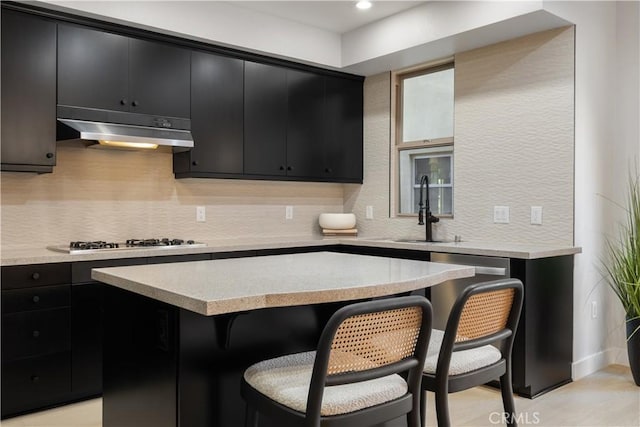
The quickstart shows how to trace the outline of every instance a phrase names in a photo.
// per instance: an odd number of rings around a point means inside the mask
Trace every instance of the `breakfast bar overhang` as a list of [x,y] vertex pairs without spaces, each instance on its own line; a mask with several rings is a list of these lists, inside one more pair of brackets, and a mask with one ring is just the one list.
[[[193,427],[208,426],[235,427],[244,425],[244,405],[239,394],[240,378],[245,368],[257,361],[287,353],[315,349],[319,334],[330,316],[339,307],[353,301],[411,293],[449,280],[474,276],[474,267],[391,258],[326,252],[307,253],[96,269],[92,270],[92,278],[107,284],[104,295],[103,427]],[[267,419],[261,426],[270,426]]]

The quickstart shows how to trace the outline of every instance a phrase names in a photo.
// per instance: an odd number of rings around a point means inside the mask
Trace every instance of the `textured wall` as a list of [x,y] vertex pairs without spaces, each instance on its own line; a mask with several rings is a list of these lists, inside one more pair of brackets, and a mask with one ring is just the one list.
[[[452,238],[457,234],[470,241],[516,242],[536,244],[573,244],[573,157],[574,151],[573,118],[574,97],[573,90],[573,28],[564,28],[535,34],[456,55],[455,100],[454,219],[441,219],[434,227],[437,238]],[[389,218],[389,202],[391,194],[389,184],[390,75],[385,73],[366,79],[365,85],[365,184],[361,187],[349,187],[345,193],[345,211],[351,210],[358,215],[359,229],[369,235],[420,238],[424,236],[423,226],[418,228],[416,218]],[[510,224],[493,224],[493,205],[510,206]],[[543,207],[543,225],[530,225],[530,209],[531,205]],[[364,220],[366,205],[374,206],[374,220]]]
[[[341,212],[343,207],[343,188],[338,184],[198,179],[174,180],[171,154],[158,152],[150,153],[89,149],[76,145],[59,145],[57,164],[53,173],[40,175],[3,172],[1,178],[2,189],[1,234],[3,248],[18,246],[42,246],[67,243],[71,240],[98,240],[121,241],[128,238],[145,238],[162,237],[204,240],[259,236],[309,236],[321,234],[316,219],[321,212]],[[196,206],[206,206],[207,222],[198,224],[195,219]],[[285,205],[294,205],[294,219],[285,221]]]

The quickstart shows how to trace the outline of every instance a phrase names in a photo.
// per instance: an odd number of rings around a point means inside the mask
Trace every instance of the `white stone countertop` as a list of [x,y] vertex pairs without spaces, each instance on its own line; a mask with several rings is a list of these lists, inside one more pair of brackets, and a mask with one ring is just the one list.
[[126,290],[205,315],[212,315],[264,308],[345,301],[396,294],[429,287],[447,280],[474,276],[474,267],[408,260],[328,252],[313,252],[309,253],[201,261],[92,269],[92,278]]
[[5,266],[31,264],[88,261],[113,259],[208,253],[300,247],[326,246],[339,244],[357,246],[415,250],[429,252],[443,252],[476,255],[494,256],[525,259],[533,259],[581,253],[581,248],[570,246],[557,246],[503,243],[474,242],[438,243],[412,242],[402,242],[392,238],[361,237],[355,238],[333,237],[324,238],[304,237],[271,237],[269,238],[245,238],[205,241],[207,247],[172,247],[168,249],[141,249],[123,250],[84,254],[66,254],[49,250],[44,247],[2,247],[0,253],[0,265]]

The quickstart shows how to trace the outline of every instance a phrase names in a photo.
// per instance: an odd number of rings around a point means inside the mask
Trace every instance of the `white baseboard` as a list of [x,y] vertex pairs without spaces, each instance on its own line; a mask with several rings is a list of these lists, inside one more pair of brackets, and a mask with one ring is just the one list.
[[629,366],[629,363],[626,348],[611,348],[606,350],[599,352],[572,363],[572,379],[575,381],[587,376],[612,364],[616,364]]

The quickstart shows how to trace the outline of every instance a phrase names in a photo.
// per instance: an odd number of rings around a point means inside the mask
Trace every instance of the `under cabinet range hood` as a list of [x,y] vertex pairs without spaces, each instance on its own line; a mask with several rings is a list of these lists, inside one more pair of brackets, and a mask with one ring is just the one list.
[[186,151],[194,147],[194,142],[190,130],[190,120],[159,117],[128,113],[97,111],[92,112],[105,117],[97,117],[103,120],[95,120],[97,114],[68,114],[69,110],[76,112],[80,109],[58,106],[57,133],[57,140],[83,140],[86,145],[93,148],[109,148],[135,150],[154,149],[161,147],[171,148],[175,152]]

